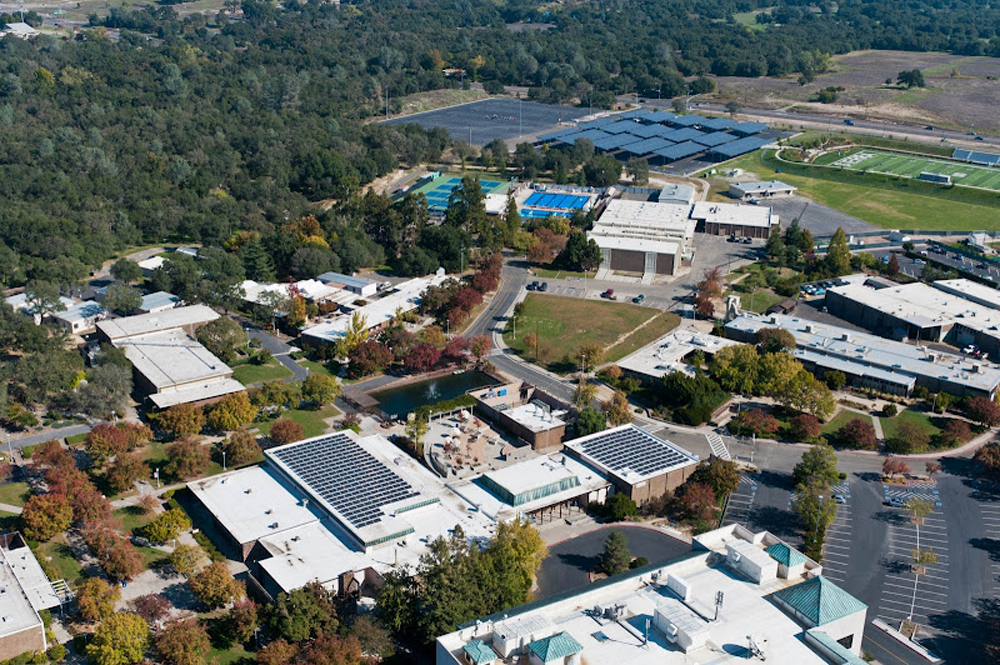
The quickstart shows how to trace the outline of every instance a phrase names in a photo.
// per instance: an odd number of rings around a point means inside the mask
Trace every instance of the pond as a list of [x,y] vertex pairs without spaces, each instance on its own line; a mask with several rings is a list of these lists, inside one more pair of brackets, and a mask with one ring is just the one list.
[[484,373],[477,371],[468,371],[458,374],[449,374],[374,393],[370,396],[379,401],[379,407],[383,413],[391,417],[403,418],[407,414],[422,406],[434,404],[457,397],[472,389],[494,384],[496,380]]

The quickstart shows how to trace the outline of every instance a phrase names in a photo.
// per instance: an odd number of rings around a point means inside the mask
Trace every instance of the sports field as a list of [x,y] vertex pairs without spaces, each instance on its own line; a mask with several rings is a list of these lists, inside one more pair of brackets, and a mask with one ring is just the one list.
[[[424,194],[428,202],[428,206],[431,211],[440,212],[447,211],[448,201],[453,189],[460,185],[462,180],[461,176],[449,176],[445,174],[413,191],[414,194]],[[507,182],[480,178],[479,182],[484,195],[495,193],[503,193],[510,184]]]
[[976,165],[971,163],[945,159],[905,155],[866,148],[858,148],[840,153],[828,153],[823,160],[817,160],[818,164],[826,163],[830,166],[859,171],[865,171],[911,178],[916,178],[922,173],[931,173],[951,176],[952,184],[1000,191],[1000,168]]

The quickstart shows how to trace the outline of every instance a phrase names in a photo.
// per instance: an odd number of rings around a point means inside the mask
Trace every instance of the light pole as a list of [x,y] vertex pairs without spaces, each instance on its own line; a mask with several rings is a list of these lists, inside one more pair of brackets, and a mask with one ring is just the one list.
[[226,471],[226,453],[224,449],[223,448],[222,452],[223,470]]
[[513,339],[516,340],[516,315],[514,315],[512,319],[513,323]]

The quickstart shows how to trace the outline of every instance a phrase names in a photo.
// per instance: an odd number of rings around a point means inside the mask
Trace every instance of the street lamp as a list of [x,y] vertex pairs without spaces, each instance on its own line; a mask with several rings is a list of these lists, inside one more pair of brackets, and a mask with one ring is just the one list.
[[225,472],[226,468],[226,453],[224,449],[223,448],[222,453],[223,469]]

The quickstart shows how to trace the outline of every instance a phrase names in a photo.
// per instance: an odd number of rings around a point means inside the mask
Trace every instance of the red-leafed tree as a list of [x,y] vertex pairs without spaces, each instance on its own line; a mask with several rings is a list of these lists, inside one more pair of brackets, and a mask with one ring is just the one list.
[[885,476],[892,477],[908,474],[910,471],[908,464],[901,459],[889,457],[883,462],[882,471]]
[[488,355],[492,349],[492,341],[487,335],[478,335],[472,338],[470,348],[472,354],[478,362]]
[[871,421],[860,418],[854,418],[839,429],[836,433],[835,437],[837,442],[841,445],[852,449],[871,450],[875,449],[877,445],[877,436],[873,425]]
[[75,469],[75,461],[72,454],[69,449],[63,447],[58,440],[51,440],[40,444],[32,455],[31,459],[33,466],[37,467],[42,466],[52,469],[59,469],[70,468]]
[[811,414],[801,414],[791,419],[790,424],[790,432],[793,438],[799,441],[809,441],[814,439],[819,436],[822,430],[822,424],[816,417]]
[[972,420],[981,424],[987,427],[993,427],[1000,424],[1000,404],[986,397],[979,396],[969,399],[966,408],[966,413]]
[[447,342],[442,352],[442,357],[450,361],[457,361],[462,359],[469,348],[470,344],[470,340],[464,337],[456,336]]
[[684,506],[688,513],[693,519],[702,520],[707,520],[712,519],[716,505],[716,498],[711,488],[706,483],[689,483],[684,487],[684,491],[681,499]]
[[281,419],[272,424],[270,433],[270,437],[277,445],[282,445],[303,439],[303,429],[300,424],[290,419]]
[[359,344],[350,351],[348,355],[352,369],[356,375],[364,376],[385,370],[392,363],[393,353],[383,344],[374,340],[368,340]]
[[743,411],[730,423],[729,427],[732,432],[739,435],[746,435],[767,436],[776,433],[780,426],[777,420],[774,416],[759,409],[751,409],[753,410]]
[[404,365],[409,371],[417,373],[426,371],[438,363],[441,356],[441,352],[431,345],[424,343],[419,343],[412,349],[410,353],[404,361]]
[[166,450],[168,461],[164,468],[166,472],[177,478],[185,479],[194,477],[202,473],[209,463],[211,456],[210,450],[192,437],[184,437],[167,446]]

